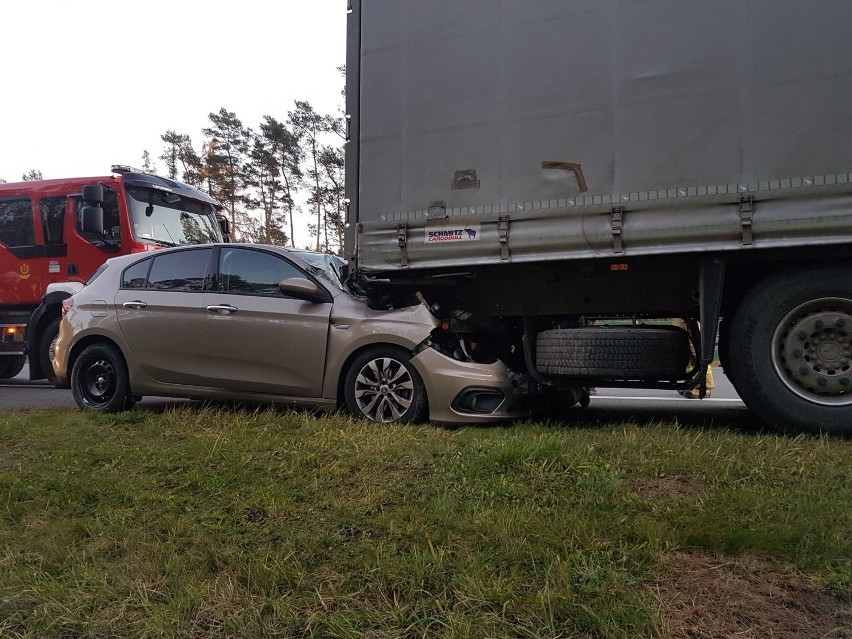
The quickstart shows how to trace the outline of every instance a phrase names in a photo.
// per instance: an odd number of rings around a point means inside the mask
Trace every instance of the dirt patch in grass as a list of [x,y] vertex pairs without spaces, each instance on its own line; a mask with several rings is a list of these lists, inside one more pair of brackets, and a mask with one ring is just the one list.
[[660,635],[666,639],[763,639],[769,637],[776,639],[852,639],[852,603],[818,590],[799,575],[757,561],[724,559],[705,554],[674,553],[666,558],[659,579],[652,587],[659,603],[661,622]]
[[653,498],[662,498],[692,495],[700,491],[702,487],[698,480],[684,475],[675,475],[664,477],[638,477],[631,480],[630,485],[631,490],[642,497]]
[[12,468],[17,465],[18,461],[14,459],[13,453],[15,453],[15,447],[11,442],[0,440],[0,470],[6,470]]

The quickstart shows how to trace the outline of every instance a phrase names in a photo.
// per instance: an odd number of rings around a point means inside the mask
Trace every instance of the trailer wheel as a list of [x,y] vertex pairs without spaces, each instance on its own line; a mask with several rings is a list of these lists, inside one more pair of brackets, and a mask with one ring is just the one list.
[[82,351],[75,361],[71,376],[71,388],[74,399],[79,408],[107,412],[118,412],[130,407],[132,403],[127,366],[121,352],[114,345],[102,343],[89,346]]
[[17,356],[8,356],[0,357],[0,379],[10,379],[15,377],[20,373],[24,366],[25,358],[22,354]]
[[58,338],[60,318],[56,318],[47,324],[40,337],[38,347],[38,356],[43,375],[48,382],[55,384],[57,380],[56,375],[53,369],[53,362],[56,342]]
[[738,392],[749,407],[767,423],[783,430],[834,433],[852,433],[852,271],[845,269],[816,269],[793,273],[782,273],[761,283],[744,299],[731,324],[728,364]]
[[382,423],[409,423],[424,420],[427,410],[427,398],[424,384],[417,371],[411,363],[411,358],[404,350],[393,347],[378,346],[369,349],[357,357],[349,368],[344,383],[344,397],[347,408],[353,416]]

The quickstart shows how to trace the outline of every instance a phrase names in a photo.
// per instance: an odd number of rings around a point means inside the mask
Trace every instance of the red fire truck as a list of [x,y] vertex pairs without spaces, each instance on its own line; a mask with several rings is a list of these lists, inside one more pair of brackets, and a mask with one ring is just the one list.
[[54,379],[51,360],[61,314],[62,301],[78,291],[107,259],[114,256],[181,244],[220,242],[228,232],[226,219],[217,214],[222,205],[207,194],[191,186],[122,166],[113,166],[110,176],[35,181],[0,184],[0,356],[0,380],[19,375],[28,354],[30,379]]

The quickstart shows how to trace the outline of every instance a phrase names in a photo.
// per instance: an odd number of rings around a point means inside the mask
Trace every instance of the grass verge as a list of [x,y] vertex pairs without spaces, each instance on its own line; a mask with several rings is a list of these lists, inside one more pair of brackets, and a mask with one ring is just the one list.
[[843,636],[852,584],[852,441],[737,433],[722,429],[685,429],[659,424],[574,429],[542,423],[493,428],[388,427],[299,412],[249,412],[185,408],[160,414],[138,411],[112,416],[66,411],[0,413],[0,635],[19,637],[130,637],[305,636],[330,637],[594,637],[697,636],[694,625],[674,624],[666,587],[690,582],[671,567],[678,557],[705,557],[700,569],[713,573],[712,561],[789,576],[824,599],[827,636]]

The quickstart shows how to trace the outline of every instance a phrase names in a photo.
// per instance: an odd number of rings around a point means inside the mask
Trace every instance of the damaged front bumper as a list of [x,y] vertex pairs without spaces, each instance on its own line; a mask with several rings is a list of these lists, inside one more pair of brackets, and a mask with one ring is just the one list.
[[489,364],[460,361],[450,358],[431,348],[425,348],[413,357],[412,361],[425,384],[429,406],[429,421],[440,423],[481,423],[496,422],[528,417],[547,407],[542,387],[528,376],[515,373],[500,361]]

